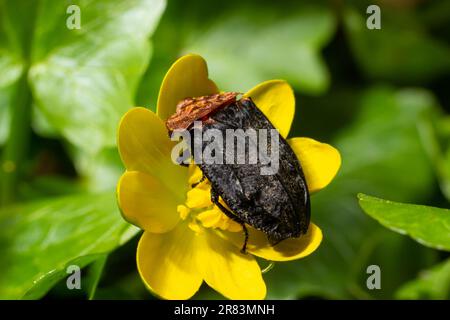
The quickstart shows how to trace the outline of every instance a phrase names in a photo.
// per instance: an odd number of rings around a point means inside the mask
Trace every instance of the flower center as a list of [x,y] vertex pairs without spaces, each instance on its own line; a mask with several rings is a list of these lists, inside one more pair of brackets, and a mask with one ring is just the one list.
[[[202,173],[198,166],[194,165],[190,165],[189,170],[190,172],[188,181],[189,186],[196,185],[186,193],[186,200],[184,204],[178,205],[177,209],[181,219],[184,220],[188,220],[190,229],[197,233],[203,232],[203,228],[209,228],[218,229],[234,232],[238,232],[242,230],[242,226],[228,217],[215,205],[211,201],[211,183],[206,179],[198,184],[202,177]],[[226,206],[224,202],[221,203]]]

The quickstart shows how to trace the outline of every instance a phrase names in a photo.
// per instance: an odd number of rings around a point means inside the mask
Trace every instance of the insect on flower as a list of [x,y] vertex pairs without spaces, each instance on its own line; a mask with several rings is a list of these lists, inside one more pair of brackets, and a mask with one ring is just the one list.
[[[257,147],[256,136],[248,135],[248,147],[240,151],[246,152],[242,156],[248,161],[242,164],[235,161],[223,163],[197,163],[203,174],[203,179],[207,178],[211,184],[211,201],[228,217],[242,225],[245,237],[241,252],[245,252],[248,238],[247,224],[265,233],[269,241],[273,245],[288,238],[296,238],[307,232],[310,221],[310,200],[305,178],[302,168],[295,154],[287,142],[282,138],[268,119],[255,105],[251,98],[244,97],[238,100],[236,92],[227,92],[200,97],[183,99],[177,106],[176,112],[165,122],[169,133],[175,130],[190,130],[190,137],[195,135],[194,121],[201,120],[203,124],[201,129],[203,133],[211,129],[218,130],[224,137],[229,129],[252,129],[256,131],[267,130],[276,131],[276,140],[267,141],[264,145],[272,155],[276,147],[279,154],[276,173],[270,174],[261,174],[262,158],[258,157],[256,163],[249,163],[251,146]],[[236,148],[236,145],[225,145],[222,140],[219,150],[225,154],[230,152],[226,148]],[[194,155],[195,143],[192,138],[188,144],[190,148],[190,154]],[[206,149],[208,141],[203,140],[201,148]],[[219,201],[219,196],[226,203],[227,207]],[[235,160],[236,150],[231,150]]]
[[[209,79],[206,61],[198,55],[190,54],[180,58],[169,69],[162,82],[155,112],[143,107],[132,108],[122,118],[118,128],[118,147],[121,158],[126,168],[117,185],[118,204],[125,219],[143,230],[136,252],[137,269],[145,285],[153,294],[166,299],[187,299],[196,294],[203,282],[229,299],[263,299],[268,291],[257,258],[279,262],[302,259],[315,252],[322,240],[322,233],[319,227],[309,220],[309,196],[324,188],[334,179],[341,162],[339,152],[333,146],[305,137],[287,138],[294,118],[295,97],[292,89],[285,80],[268,80],[257,85],[240,97],[238,93],[228,92],[222,93],[213,81]],[[167,130],[175,132],[180,129],[186,132],[201,133],[203,139],[209,131],[231,130],[233,128],[247,132],[253,128],[260,133],[267,129],[271,132],[271,138],[257,139],[266,143],[264,158],[258,158],[256,163],[248,161],[252,154],[244,152],[246,166],[237,161],[235,165],[193,162],[188,156],[189,168],[178,165],[179,154],[175,149],[178,144],[167,136]],[[217,204],[225,208],[242,223],[231,220]],[[206,150],[206,140],[200,139],[200,149]],[[276,149],[272,137],[279,147],[279,158],[275,157]],[[211,189],[218,199],[214,204],[211,200]],[[243,223],[248,232],[247,242],[242,228]],[[273,169],[273,173],[260,173],[264,169]],[[246,255],[240,251],[246,242]],[[240,159],[239,143],[235,156]],[[235,148],[226,148],[225,156]],[[196,125],[199,120],[202,124],[199,129]]]

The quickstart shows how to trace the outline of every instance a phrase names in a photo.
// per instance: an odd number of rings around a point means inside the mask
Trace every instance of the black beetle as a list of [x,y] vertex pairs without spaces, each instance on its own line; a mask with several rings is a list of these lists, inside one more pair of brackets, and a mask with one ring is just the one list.
[[[255,164],[220,163],[216,164],[197,163],[203,173],[202,181],[205,177],[211,182],[211,200],[229,217],[242,225],[245,233],[245,239],[242,250],[245,253],[248,235],[245,223],[265,233],[270,243],[274,245],[285,239],[298,237],[307,232],[310,221],[310,198],[304,174],[301,165],[291,147],[276,131],[278,137],[279,163],[277,172],[270,175],[262,175],[260,170],[262,166],[260,157]],[[170,133],[175,130],[186,129],[193,135],[194,121],[201,120],[202,124],[201,130],[205,132],[210,129],[215,129],[221,131],[225,137],[227,129],[253,129],[257,131],[261,129],[271,130],[275,128],[265,115],[261,112],[250,98],[235,99],[238,94],[233,92],[228,92],[213,95],[194,98],[186,98],[177,105],[177,112],[166,121],[166,126]],[[232,212],[223,206],[219,201],[220,196]],[[267,146],[268,151],[272,153],[272,145],[268,141]],[[190,150],[193,155],[194,143],[191,139]],[[202,150],[206,147],[207,141],[202,141]],[[228,152],[223,144],[223,153]],[[245,159],[249,160],[249,155],[245,153]]]

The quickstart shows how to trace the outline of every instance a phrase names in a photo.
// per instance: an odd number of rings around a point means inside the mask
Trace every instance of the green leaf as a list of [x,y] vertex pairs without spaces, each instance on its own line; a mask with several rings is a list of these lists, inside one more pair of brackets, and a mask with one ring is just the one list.
[[360,205],[365,212],[386,227],[402,234],[407,234],[420,243],[435,249],[450,251],[450,210],[420,205],[406,204],[381,199],[362,194],[358,195]]
[[[184,50],[186,52],[195,52],[205,57],[208,62],[211,76],[223,90],[231,90],[242,92],[265,80],[277,78],[285,79],[299,91],[315,94],[321,93],[329,86],[329,77],[327,69],[320,56],[320,51],[329,40],[335,29],[335,22],[331,11],[324,7],[304,7],[296,8],[289,14],[277,12],[275,8],[260,7],[257,11],[245,8],[225,14],[216,21],[206,32],[202,30],[193,34]],[[239,32],[230,32],[230,30],[239,30]]]
[[309,6],[293,1],[280,6],[266,1],[243,1],[232,0],[220,4],[220,8],[207,1],[189,2],[171,1],[153,37],[156,44],[153,57],[140,85],[137,97],[139,104],[151,108],[155,107],[160,83],[171,64],[181,55],[188,53],[198,53],[207,59],[211,77],[222,90],[234,90],[244,92],[262,81],[278,78],[288,80],[297,90],[310,94],[318,94],[324,92],[329,86],[329,73],[320,52],[330,40],[336,29],[336,21],[329,7],[322,5]]
[[[0,250],[2,254],[0,265],[2,272],[0,276],[0,299],[14,299],[23,298],[32,299],[41,297],[57,282],[67,276],[66,271],[67,266],[74,264],[84,267],[124,243],[136,233],[136,228],[132,227],[123,220],[118,210],[114,193],[104,193],[106,194],[78,195],[48,200],[6,208],[0,211]],[[82,286],[86,283],[81,278]]]
[[20,184],[19,192],[18,193],[21,199],[25,201],[32,201],[42,199],[46,199],[52,197],[58,197],[81,193],[86,192],[78,182],[77,180],[68,178],[63,176],[55,175],[45,175],[36,177],[31,181],[24,183]]
[[416,279],[407,283],[399,289],[396,295],[397,299],[435,299],[446,300],[450,299],[450,259],[447,260],[431,268],[431,269],[420,272],[419,277]]
[[444,74],[450,70],[450,47],[443,42],[435,39],[424,31],[422,26],[417,25],[417,19],[410,11],[402,14],[398,11],[390,12],[388,7],[381,7],[381,30],[371,30],[366,27],[366,17],[355,9],[349,8],[344,12],[344,26],[353,53],[357,62],[363,71],[371,78],[398,81],[409,83],[420,83]]
[[[22,72],[22,66],[20,60],[9,53],[5,48],[6,45],[0,36],[0,69],[2,73],[0,77],[0,146],[4,143],[8,137],[10,120],[10,103],[12,95],[16,88],[15,84],[19,78]],[[0,12],[0,22],[1,20],[1,10]],[[1,32],[1,26],[0,28],[0,34]]]
[[88,289],[87,291],[89,300],[93,300],[95,296],[97,288],[107,260],[108,255],[103,255],[100,257],[89,266],[88,285]]
[[[38,105],[49,121],[72,142],[86,150],[94,152],[105,146],[115,146],[115,133],[118,121],[124,112],[134,105],[133,99],[137,84],[149,60],[150,48],[148,40],[164,8],[164,0],[137,0],[133,1],[105,1],[93,3],[89,1],[78,2],[82,13],[82,28],[75,32],[62,27],[67,17],[64,10],[66,6],[63,2],[57,10],[54,1],[47,2],[49,8],[43,9],[44,14],[40,18],[36,32],[36,44],[46,46],[36,48],[37,61],[30,70],[30,77]],[[53,36],[56,32],[59,36],[56,41]]]
[[450,134],[448,134],[447,129],[448,123],[442,113],[431,113],[423,116],[418,126],[422,143],[425,150],[426,150],[431,162],[432,163],[437,177],[439,181],[439,185],[444,196],[450,201],[450,146],[446,146],[445,140],[449,140]]
[[[0,7],[1,13],[7,27],[0,31],[0,39],[6,39],[4,48],[10,55],[19,57],[29,68],[28,77],[35,101],[40,113],[34,113],[45,117],[45,121],[33,121],[38,131],[49,131],[49,126],[81,149],[94,153],[106,146],[114,146],[117,123],[124,112],[134,105],[134,97],[137,85],[149,61],[151,48],[148,38],[152,34],[165,6],[165,0],[141,0],[119,1],[102,0],[93,2],[89,0],[72,1],[70,5],[78,5],[81,11],[81,30],[66,28],[66,21],[71,14],[66,13],[69,3],[60,1],[41,0],[39,1],[27,1],[27,8],[23,8],[23,1],[2,1]],[[30,36],[23,25],[35,22]],[[39,130],[41,124],[47,125]],[[28,12],[29,17],[22,12]]]
[[[324,239],[318,250],[313,254],[302,260],[277,264],[274,269],[264,276],[268,287],[268,298],[282,299],[309,296],[316,296],[328,298],[369,298],[374,294],[365,288],[365,281],[361,280],[363,276],[367,277],[366,269],[370,262],[370,253],[379,247],[391,253],[391,256],[397,259],[395,265],[401,267],[401,252],[415,243],[400,243],[393,241],[393,245],[387,246],[383,238],[377,237],[381,230],[379,226],[363,214],[356,200],[356,194],[361,191],[386,196],[394,194],[401,201],[424,198],[429,194],[433,180],[433,175],[426,156],[419,140],[416,124],[422,115],[432,110],[434,106],[427,99],[417,99],[428,94],[424,90],[395,90],[388,88],[378,87],[367,91],[362,98],[359,107],[359,113],[350,127],[340,134],[336,140],[330,142],[340,151],[343,160],[341,169],[336,178],[328,187],[312,197],[312,219],[323,231]],[[414,251],[419,258],[427,249],[418,249]],[[392,270],[381,261],[380,267]],[[327,117],[326,113],[321,113],[319,117]]]
[[35,104],[32,109],[31,125],[34,131],[40,136],[44,137],[57,139],[59,137],[59,133],[57,129],[49,122],[49,120]]
[[73,157],[77,171],[81,175],[83,184],[89,192],[98,192],[111,190],[116,187],[117,182],[124,171],[124,167],[119,155],[117,148],[107,148],[94,155],[84,153],[80,150],[74,150]]

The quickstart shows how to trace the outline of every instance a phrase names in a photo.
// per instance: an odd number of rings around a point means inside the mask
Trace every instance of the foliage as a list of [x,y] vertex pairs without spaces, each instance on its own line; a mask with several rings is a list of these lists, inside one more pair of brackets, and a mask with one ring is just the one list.
[[[150,298],[137,275],[134,259],[137,230],[122,219],[117,208],[114,192],[116,182],[123,169],[115,144],[118,121],[123,113],[135,104],[155,109],[159,86],[166,70],[178,56],[192,51],[207,58],[211,75],[222,89],[244,92],[260,81],[277,78],[285,79],[295,88],[297,107],[291,136],[309,136],[335,145],[341,152],[343,163],[339,175],[331,185],[312,198],[313,219],[324,231],[324,241],[318,251],[308,259],[278,264],[265,275],[269,299],[319,298],[448,299],[450,290],[449,241],[450,159],[449,76],[450,7],[449,2],[381,1],[382,30],[368,30],[365,24],[368,1],[285,1],[281,4],[267,0],[214,2],[203,0],[187,1],[141,0],[56,1],[50,0],[0,0],[0,213],[0,299],[71,298],[65,286],[66,268],[72,264],[80,265],[88,276],[83,286],[82,298]],[[382,271],[382,290],[367,290],[366,269],[369,264],[378,264]],[[71,3],[81,8],[81,29],[66,28],[67,8]],[[219,298],[210,289],[203,288],[195,298]]]

